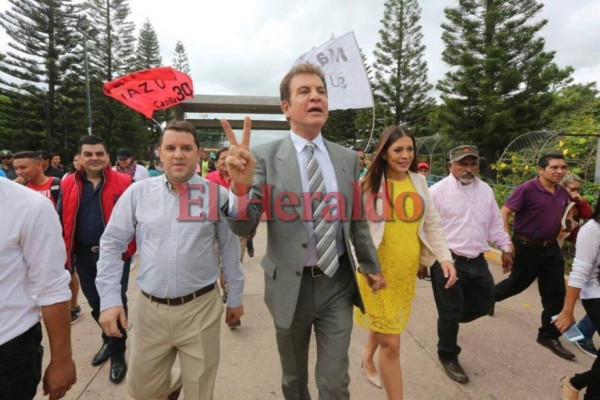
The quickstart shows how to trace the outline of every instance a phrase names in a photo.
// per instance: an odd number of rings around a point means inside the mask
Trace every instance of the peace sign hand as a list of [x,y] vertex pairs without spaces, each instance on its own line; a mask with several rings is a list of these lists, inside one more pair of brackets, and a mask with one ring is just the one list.
[[244,120],[242,138],[241,144],[238,142],[230,125],[226,119],[221,119],[221,124],[230,144],[228,155],[226,159],[226,163],[231,181],[231,189],[238,197],[246,194],[250,191],[253,181],[255,171],[256,161],[249,151],[249,146],[251,127],[251,119],[247,115]]

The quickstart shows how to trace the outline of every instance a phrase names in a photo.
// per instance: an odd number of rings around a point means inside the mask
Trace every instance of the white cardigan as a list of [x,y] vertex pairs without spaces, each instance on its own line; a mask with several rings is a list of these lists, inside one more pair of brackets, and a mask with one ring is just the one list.
[[[424,211],[419,225],[418,236],[422,244],[421,259],[421,264],[429,268],[436,261],[447,261],[452,262],[452,257],[440,224],[440,217],[431,198],[425,177],[419,174],[415,173],[409,171],[409,176],[415,188],[416,192],[420,195],[424,202]],[[382,241],[385,227],[385,220],[375,221],[368,219],[368,224],[375,247],[378,248]],[[385,190],[386,185],[383,176],[382,178],[379,193],[383,195],[378,197],[376,201],[375,208],[377,215],[383,215],[383,199],[386,198]]]
[[576,253],[569,279],[568,285],[574,287],[581,289],[580,296],[581,299],[591,299],[600,298],[600,284],[598,280],[598,276],[600,261],[600,224],[594,220],[590,220],[579,230],[576,245]]

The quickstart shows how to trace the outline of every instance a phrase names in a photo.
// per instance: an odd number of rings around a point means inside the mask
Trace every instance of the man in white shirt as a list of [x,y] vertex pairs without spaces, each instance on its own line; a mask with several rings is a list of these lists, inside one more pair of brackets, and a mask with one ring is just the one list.
[[458,277],[456,284],[449,288],[445,288],[445,280],[440,265],[436,262],[431,268],[431,278],[433,291],[438,313],[438,356],[445,371],[450,378],[460,383],[466,383],[470,380],[458,360],[461,349],[457,342],[459,323],[467,323],[487,314],[494,302],[494,281],[483,254],[490,249],[487,242],[492,242],[502,250],[502,266],[505,274],[512,268],[512,245],[509,235],[504,231],[502,218],[491,187],[477,177],[479,166],[479,155],[477,147],[469,145],[461,145],[450,151],[449,175],[431,187],[430,192],[441,219],[441,224],[452,254]]
[[42,332],[40,321],[40,310],[48,333],[51,359],[43,377],[43,391],[53,399],[61,399],[76,381],[76,372],[71,350],[69,273],[65,269],[66,254],[62,239],[60,222],[51,202],[41,195],[7,179],[1,179],[0,184],[0,204],[19,204],[19,212],[3,213],[3,220],[0,226],[0,257],[2,265],[0,269],[0,399],[33,399],[41,376],[43,350],[41,346]]
[[[223,311],[219,290],[215,290],[215,283],[219,275],[219,266],[215,250],[217,244],[228,292],[225,323],[235,324],[243,314],[242,297],[244,278],[239,259],[239,242],[219,213],[219,204],[227,203],[227,190],[194,174],[199,158],[199,142],[192,124],[186,121],[176,121],[165,128],[160,140],[160,157],[165,166],[165,174],[154,179],[148,179],[133,185],[121,196],[100,241],[100,256],[96,281],[101,301],[100,323],[107,336],[122,337],[118,322],[126,329],[127,319],[122,303],[119,284],[123,270],[121,256],[130,240],[135,237],[140,259],[137,284],[141,291],[131,318],[133,324],[129,373],[126,380],[128,392],[135,399],[169,398],[176,399],[182,387],[186,399],[212,399],[219,358],[220,317]],[[172,366],[178,353],[181,367],[179,373],[172,373]]]

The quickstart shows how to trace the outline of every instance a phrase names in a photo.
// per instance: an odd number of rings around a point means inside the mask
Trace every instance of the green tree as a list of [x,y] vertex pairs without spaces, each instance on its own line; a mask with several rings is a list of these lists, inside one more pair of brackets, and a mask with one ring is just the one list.
[[589,108],[590,104],[597,102],[598,92],[595,81],[587,84],[573,84],[552,93],[553,99],[552,105],[545,111],[546,119],[550,121],[550,127],[557,129],[563,129],[568,126],[572,129],[571,122],[573,116],[581,115],[582,110]]
[[130,19],[131,12],[128,0],[87,0],[87,16],[97,33],[88,40],[90,50],[92,107],[94,123],[94,133],[103,136],[112,152],[120,147],[128,147],[137,155],[148,155],[151,151],[151,137],[144,119],[141,115],[113,99],[106,97],[101,90],[104,83],[134,71],[136,66],[135,39],[134,35],[135,25]]
[[[188,57],[184,46],[182,41],[178,40],[176,44],[174,55],[172,62],[172,67],[176,70],[180,71],[189,75],[191,71],[190,69]],[[185,120],[185,114],[180,106],[173,106],[168,111],[168,118],[171,120]]]
[[143,25],[139,33],[136,54],[136,68],[139,70],[154,68],[160,66],[162,63],[162,58],[160,55],[160,48],[157,35],[149,20],[146,20]]
[[188,74],[191,72],[188,57],[184,45],[181,40],[178,40],[176,44],[175,49],[174,56],[172,60],[172,67],[177,70]]
[[493,162],[512,139],[525,132],[539,129],[545,126],[544,111],[552,104],[553,98],[552,92],[568,81],[572,68],[559,69],[553,62],[554,52],[544,51],[544,40],[538,34],[548,21],[537,17],[543,5],[535,0],[510,1],[502,0],[475,1],[471,0],[459,0],[457,6],[444,9],[447,21],[442,24],[445,47],[442,58],[451,68],[437,86],[444,104],[438,115],[443,134],[450,135],[456,140],[476,144],[489,163]]
[[71,72],[75,58],[71,54],[76,42],[69,17],[74,9],[69,0],[8,0],[12,5],[10,9],[0,14],[0,24],[10,38],[7,52],[0,55],[0,95],[4,96],[0,116],[3,127],[0,131],[0,142],[24,133],[26,137],[19,137],[16,143],[9,143],[11,147],[20,146],[31,149],[43,147],[53,151],[59,143],[56,133],[68,128],[60,126],[60,101],[63,79]]
[[385,125],[394,124],[406,124],[418,130],[426,126],[428,108],[435,102],[428,94],[432,87],[427,78],[427,65],[424,59],[425,46],[421,43],[423,36],[421,31],[420,18],[421,10],[416,0],[386,0],[382,22],[383,28],[379,31],[380,39],[376,46],[374,53],[376,60],[374,64],[375,76],[375,97],[384,107],[385,113]]

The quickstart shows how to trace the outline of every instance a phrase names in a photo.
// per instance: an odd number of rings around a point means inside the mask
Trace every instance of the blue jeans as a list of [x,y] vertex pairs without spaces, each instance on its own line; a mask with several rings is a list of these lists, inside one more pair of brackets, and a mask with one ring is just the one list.
[[586,338],[581,340],[586,340],[591,341],[593,336],[596,331],[596,329],[590,317],[586,314],[579,322],[577,325],[578,328],[585,337]]
[[30,329],[0,346],[0,399],[21,400],[30,400],[34,398],[36,393],[37,387],[41,379],[42,369],[43,348],[41,344],[42,335],[41,324],[37,323]]

